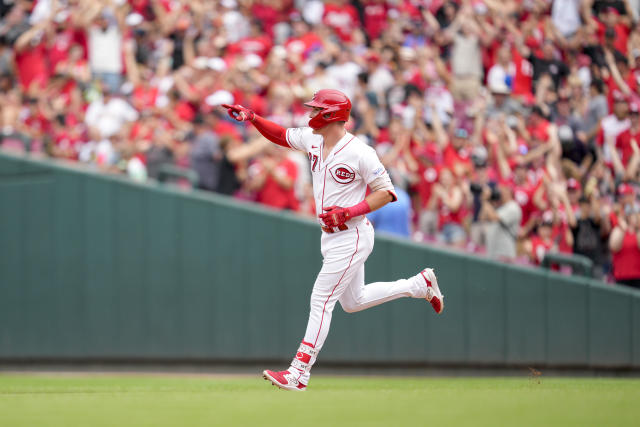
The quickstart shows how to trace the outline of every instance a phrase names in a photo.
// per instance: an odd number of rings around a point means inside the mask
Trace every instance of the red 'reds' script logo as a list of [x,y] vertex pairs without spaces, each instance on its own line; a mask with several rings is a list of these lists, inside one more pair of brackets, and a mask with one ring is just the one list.
[[341,184],[348,184],[354,181],[355,177],[355,173],[351,167],[345,164],[339,164],[330,169],[331,175],[335,181]]

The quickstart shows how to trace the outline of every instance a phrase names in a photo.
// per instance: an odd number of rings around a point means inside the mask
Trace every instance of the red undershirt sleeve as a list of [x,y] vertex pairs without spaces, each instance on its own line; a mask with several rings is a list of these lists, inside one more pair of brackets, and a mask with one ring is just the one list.
[[252,122],[253,124],[260,133],[270,141],[274,143],[284,147],[291,148],[286,139],[286,128],[283,127],[256,114]]

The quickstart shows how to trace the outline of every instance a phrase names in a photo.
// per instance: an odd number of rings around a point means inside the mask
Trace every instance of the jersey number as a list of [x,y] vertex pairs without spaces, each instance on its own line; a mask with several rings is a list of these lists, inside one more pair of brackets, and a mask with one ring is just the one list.
[[318,156],[311,153],[308,153],[309,161],[313,163],[312,164],[311,168],[312,172],[315,172],[318,161]]

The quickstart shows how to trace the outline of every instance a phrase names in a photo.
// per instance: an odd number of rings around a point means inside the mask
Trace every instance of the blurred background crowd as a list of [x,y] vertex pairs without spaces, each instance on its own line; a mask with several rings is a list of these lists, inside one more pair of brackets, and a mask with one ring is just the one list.
[[241,104],[286,127],[306,126],[309,112],[301,105],[318,89],[335,87],[351,97],[353,109],[348,129],[376,149],[397,187],[400,200],[370,215],[378,230],[483,254],[510,262],[538,265],[548,253],[580,254],[592,260],[594,277],[640,287],[640,216],[637,196],[640,161],[640,0],[220,0],[0,0],[0,146],[6,150],[24,150],[86,164],[108,173],[124,173],[136,180],[156,179],[166,171],[194,171],[192,182],[199,188],[312,216],[315,212],[307,156],[271,145],[250,126],[229,120],[220,104]]

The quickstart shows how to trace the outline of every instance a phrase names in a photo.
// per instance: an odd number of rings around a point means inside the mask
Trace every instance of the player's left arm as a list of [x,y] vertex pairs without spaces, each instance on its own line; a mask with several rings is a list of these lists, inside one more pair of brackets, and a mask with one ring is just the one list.
[[381,208],[387,204],[396,200],[393,193],[388,190],[378,190],[369,194],[364,200],[368,204],[369,208],[369,212],[375,211]]
[[360,216],[379,209],[390,202],[396,200],[395,194],[389,190],[379,189],[371,193],[363,200],[358,204],[348,207],[330,206],[324,208],[325,213],[318,215],[327,227],[338,227],[342,225],[350,219],[354,217]]
[[327,211],[319,216],[327,226],[333,227],[340,226],[353,217],[360,216],[379,209],[390,202],[396,201],[397,197],[389,175],[373,150],[371,150],[364,154],[361,160],[361,175],[370,188],[371,192],[367,197],[358,204],[348,207],[331,206],[323,209]]

